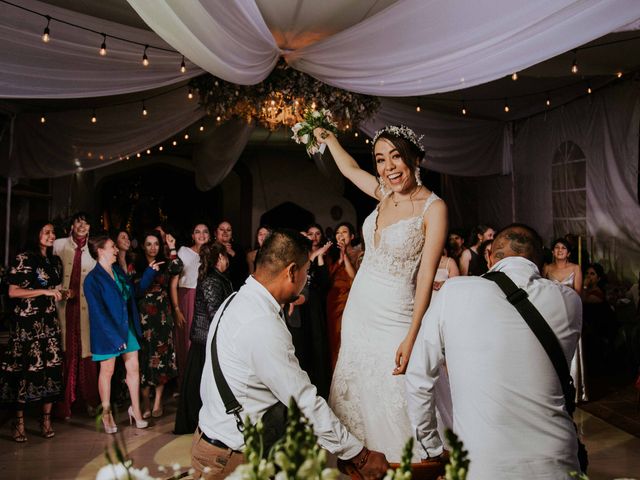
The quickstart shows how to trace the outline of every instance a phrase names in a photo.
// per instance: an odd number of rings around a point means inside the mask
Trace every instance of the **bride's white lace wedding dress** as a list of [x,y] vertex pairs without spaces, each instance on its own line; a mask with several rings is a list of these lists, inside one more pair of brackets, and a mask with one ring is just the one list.
[[[336,414],[352,433],[370,449],[383,452],[391,462],[399,462],[406,442],[413,434],[408,416],[403,375],[393,376],[396,350],[407,334],[412,318],[417,272],[425,239],[423,220],[424,213],[438,197],[432,192],[419,215],[401,220],[379,231],[378,246],[375,239],[379,206],[368,216],[363,225],[363,234],[366,246],[363,262],[355,277],[342,318],[341,346],[332,382],[329,403]],[[414,462],[421,456],[417,445],[414,449]]]

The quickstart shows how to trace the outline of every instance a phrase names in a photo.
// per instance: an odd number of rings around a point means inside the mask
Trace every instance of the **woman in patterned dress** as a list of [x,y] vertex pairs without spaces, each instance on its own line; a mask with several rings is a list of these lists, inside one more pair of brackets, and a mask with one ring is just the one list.
[[12,436],[15,441],[21,443],[27,441],[24,419],[24,408],[27,403],[42,402],[41,434],[45,438],[51,438],[55,435],[51,423],[51,413],[52,403],[60,399],[63,394],[61,340],[60,327],[57,319],[55,302],[64,298],[66,292],[60,290],[62,267],[59,257],[53,255],[52,250],[55,234],[53,225],[46,221],[27,240],[33,244],[25,252],[18,254],[8,276],[9,297],[15,299],[11,313],[10,339],[0,369],[0,403],[14,406],[16,411]]
[[[169,287],[171,276],[180,274],[183,265],[176,253],[175,246],[175,240],[170,234],[166,234],[166,241],[170,251],[170,259],[165,261],[163,241],[159,233],[154,231],[146,234],[142,246],[143,253],[140,257],[141,262],[136,268],[135,279],[139,281],[144,270],[151,262],[155,262],[160,268],[152,284],[144,293],[138,304],[142,334],[142,338],[140,354],[141,358],[140,364],[143,407],[143,418],[160,417],[163,413],[162,397],[164,385],[177,376],[176,359],[173,340],[173,334],[174,322],[169,294]],[[155,387],[155,397],[152,411],[150,405],[150,387]]]

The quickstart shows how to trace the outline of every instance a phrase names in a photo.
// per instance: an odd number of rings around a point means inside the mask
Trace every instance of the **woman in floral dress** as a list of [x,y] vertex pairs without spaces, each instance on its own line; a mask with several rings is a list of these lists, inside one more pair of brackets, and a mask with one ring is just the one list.
[[42,402],[41,435],[48,439],[55,435],[51,425],[51,413],[52,403],[60,399],[63,394],[61,340],[60,327],[57,319],[55,302],[60,300],[67,294],[59,289],[62,277],[62,266],[59,257],[53,255],[52,248],[55,237],[53,225],[47,222],[39,225],[37,230],[27,240],[33,244],[25,252],[18,254],[8,276],[9,295],[14,301],[11,312],[10,337],[6,352],[0,366],[0,403],[14,407],[16,411],[12,435],[15,441],[21,443],[26,441],[24,411],[26,403]]
[[[170,259],[166,260],[164,256],[164,247],[160,234],[154,231],[145,235],[142,246],[141,264],[136,268],[135,278],[139,281],[141,275],[148,264],[155,261],[160,268],[153,282],[138,302],[143,341],[141,343],[140,358],[140,366],[143,407],[143,418],[160,417],[163,413],[162,395],[165,384],[177,376],[176,358],[173,339],[174,320],[169,295],[169,285],[172,276],[180,274],[183,265],[176,253],[175,246],[175,239],[170,235],[166,234],[166,241],[170,251]],[[150,388],[155,387],[155,397],[152,411],[150,405]]]

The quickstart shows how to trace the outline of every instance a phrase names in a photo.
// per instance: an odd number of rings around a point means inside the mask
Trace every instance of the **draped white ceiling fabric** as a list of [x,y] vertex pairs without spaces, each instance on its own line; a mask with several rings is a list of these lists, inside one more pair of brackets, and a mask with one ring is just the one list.
[[475,176],[499,174],[508,174],[511,170],[510,128],[503,122],[484,120],[474,120],[464,117],[424,111],[419,113],[412,107],[385,98],[379,111],[375,117],[362,126],[362,130],[372,138],[375,131],[387,125],[396,125],[403,124],[410,127],[420,135],[424,135],[423,141],[426,151],[423,167],[442,173],[463,176]]
[[[140,152],[144,155],[146,150],[161,143],[200,119],[204,114],[194,101],[187,101],[184,88],[163,95],[160,102],[148,101],[148,116],[142,117],[139,103],[115,106],[96,110],[97,120],[95,124],[90,122],[91,111],[84,109],[47,114],[45,125],[40,123],[40,114],[24,113],[14,116],[7,134],[10,140],[1,142],[0,159],[0,175],[17,178],[44,178],[66,175],[78,171],[78,167],[93,169],[126,159],[130,155]],[[171,148],[169,142],[164,148]],[[128,161],[136,161],[133,157]]]
[[48,44],[40,40],[47,21],[43,17],[0,2],[0,98],[54,98],[58,99],[108,96],[148,90],[177,83],[191,77],[203,74],[202,70],[185,58],[187,73],[180,73],[181,53],[167,52],[150,48],[147,53],[150,63],[145,69],[141,64],[144,45],[173,49],[154,33],[63,9],[35,0],[21,0],[20,5],[42,14],[47,15],[94,30],[141,43],[137,45],[110,38],[106,39],[107,55],[103,57],[98,54],[103,36],[52,20],[50,25],[51,39]]
[[400,0],[374,15],[340,32],[292,51],[281,51],[254,0],[202,0],[187,2],[176,0],[127,0],[158,35],[210,73],[231,82],[242,84],[253,84],[265,79],[282,53],[290,65],[334,86],[361,93],[385,96],[414,96],[455,90],[481,84],[523,69],[595,39],[640,18],[640,2],[636,0],[443,0]]

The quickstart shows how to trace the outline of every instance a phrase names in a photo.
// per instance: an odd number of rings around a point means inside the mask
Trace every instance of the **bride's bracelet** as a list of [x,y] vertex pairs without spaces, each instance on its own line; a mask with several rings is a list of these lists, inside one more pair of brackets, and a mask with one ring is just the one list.
[[359,470],[360,470],[366,465],[370,452],[370,450],[365,447],[365,452],[361,459],[356,463],[354,462],[355,467]]

